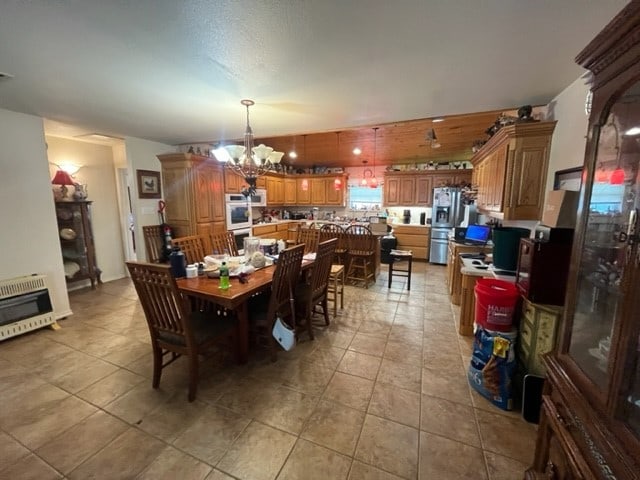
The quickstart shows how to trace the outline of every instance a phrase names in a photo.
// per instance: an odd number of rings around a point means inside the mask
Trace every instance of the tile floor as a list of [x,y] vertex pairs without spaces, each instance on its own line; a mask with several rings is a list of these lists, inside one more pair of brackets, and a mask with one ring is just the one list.
[[147,328],[133,287],[127,279],[104,284],[96,291],[84,290],[70,294],[74,316],[60,322],[61,330],[44,329],[1,343],[0,353],[0,478],[15,479],[208,479],[342,479],[363,480],[420,479],[519,480],[532,458],[536,430],[516,413],[501,411],[470,390],[465,377],[471,342],[455,333],[454,311],[445,292],[444,267],[414,263],[411,293],[405,291],[402,278],[394,278],[393,289],[387,289],[385,268],[372,288],[346,287],[345,308],[328,328],[318,328],[316,341],[302,341],[292,353],[281,352],[275,365],[256,353],[247,366],[208,365],[195,402],[186,401],[186,368],[180,361],[165,370],[159,390],[151,389],[151,358]]

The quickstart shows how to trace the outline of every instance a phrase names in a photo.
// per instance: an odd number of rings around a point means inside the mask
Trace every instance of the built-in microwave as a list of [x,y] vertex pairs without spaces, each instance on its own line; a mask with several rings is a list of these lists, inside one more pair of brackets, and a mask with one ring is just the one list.
[[250,228],[252,225],[251,202],[241,194],[226,194],[226,220],[227,230],[235,230],[243,228]]
[[254,194],[250,196],[252,206],[255,207],[266,206],[267,204],[267,194],[266,189],[256,189]]

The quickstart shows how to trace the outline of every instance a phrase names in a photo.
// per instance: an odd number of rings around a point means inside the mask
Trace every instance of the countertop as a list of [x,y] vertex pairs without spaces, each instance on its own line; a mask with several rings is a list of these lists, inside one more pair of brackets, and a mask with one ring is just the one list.
[[[516,279],[516,276],[504,275],[497,274],[492,263],[485,263],[481,260],[477,260],[465,258],[461,258],[463,265],[460,272],[464,275],[468,275],[484,277],[490,277],[511,283],[515,283]],[[473,262],[480,262],[479,264]]]

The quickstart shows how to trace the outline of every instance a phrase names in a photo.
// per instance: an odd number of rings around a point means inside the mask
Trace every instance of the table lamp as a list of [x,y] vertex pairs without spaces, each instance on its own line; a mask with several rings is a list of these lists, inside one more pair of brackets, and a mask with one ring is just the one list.
[[67,195],[68,191],[67,185],[74,185],[75,183],[70,174],[61,169],[57,170],[55,175],[51,182],[54,185],[61,185],[60,191],[62,200],[69,200]]

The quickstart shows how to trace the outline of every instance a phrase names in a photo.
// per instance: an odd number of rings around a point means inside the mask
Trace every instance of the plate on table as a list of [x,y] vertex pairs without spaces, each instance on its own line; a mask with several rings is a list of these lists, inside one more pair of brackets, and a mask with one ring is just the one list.
[[77,235],[77,234],[73,229],[69,228],[62,228],[59,233],[61,238],[65,240],[72,240],[76,239]]

